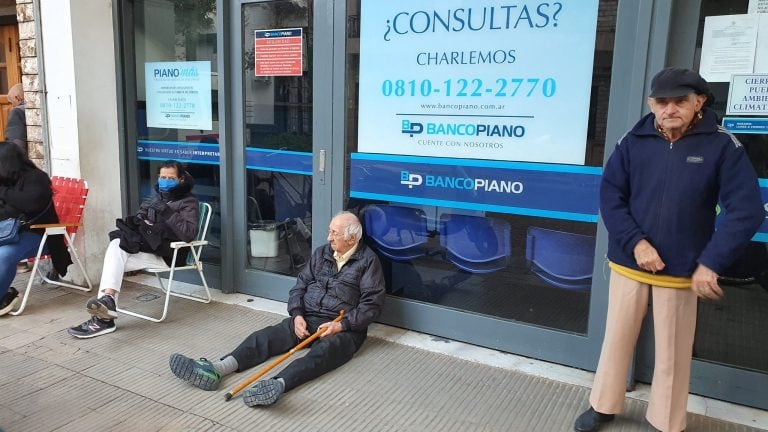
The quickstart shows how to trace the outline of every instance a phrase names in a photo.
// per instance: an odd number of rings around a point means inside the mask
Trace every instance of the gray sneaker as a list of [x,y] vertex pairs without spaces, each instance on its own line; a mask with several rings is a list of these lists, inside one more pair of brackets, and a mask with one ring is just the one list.
[[82,339],[91,338],[110,333],[116,331],[116,326],[113,319],[103,320],[95,316],[81,324],[70,328],[66,331],[73,336]]
[[86,307],[90,314],[104,320],[112,320],[118,317],[114,298],[109,295],[104,295],[98,298],[95,297],[88,300]]
[[173,353],[169,359],[169,365],[171,370],[175,376],[202,390],[211,391],[216,390],[221,380],[220,374],[216,372],[211,362],[204,358],[197,360],[190,358],[178,353]]
[[251,387],[245,390],[244,397],[244,402],[248,407],[261,406],[266,406],[274,404],[284,392],[285,386],[283,382],[277,379],[268,379],[259,381]]

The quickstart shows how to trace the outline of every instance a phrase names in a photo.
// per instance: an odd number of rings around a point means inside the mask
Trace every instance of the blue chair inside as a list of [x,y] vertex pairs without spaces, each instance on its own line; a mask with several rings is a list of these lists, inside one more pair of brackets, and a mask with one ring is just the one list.
[[563,289],[585,291],[591,288],[594,261],[595,241],[595,236],[584,235],[553,230],[536,227],[529,227],[527,234],[526,259],[530,267],[531,271],[550,284]]
[[508,265],[511,252],[511,245],[510,226],[508,222],[498,219],[479,216],[452,214],[443,214],[440,218],[440,239],[441,245],[445,250],[447,259],[459,268],[470,273],[489,273],[502,269]]
[[407,261],[425,255],[427,251],[425,245],[428,240],[427,219],[423,210],[415,208],[387,205],[370,204],[364,210],[364,225],[366,235],[373,241],[375,249],[385,256],[396,261]]

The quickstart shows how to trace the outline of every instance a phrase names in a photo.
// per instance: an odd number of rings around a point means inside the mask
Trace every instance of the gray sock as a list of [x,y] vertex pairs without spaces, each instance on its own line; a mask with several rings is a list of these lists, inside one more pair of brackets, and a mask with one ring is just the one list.
[[218,374],[223,377],[237,371],[238,367],[237,359],[230,355],[220,360],[215,361],[211,362],[213,367]]

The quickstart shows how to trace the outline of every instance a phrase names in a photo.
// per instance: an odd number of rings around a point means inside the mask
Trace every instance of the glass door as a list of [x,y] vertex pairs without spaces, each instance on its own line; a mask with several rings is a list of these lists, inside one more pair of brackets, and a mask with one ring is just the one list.
[[[765,316],[768,304],[768,222],[764,222],[742,255],[736,259],[732,266],[721,274],[719,283],[725,293],[724,298],[716,302],[699,299],[690,391],[693,393],[768,410],[768,347],[765,342],[768,326]],[[715,98],[712,107],[722,120],[722,125],[737,137],[744,148],[757,174],[764,202],[768,201],[768,135],[758,128],[750,129],[749,124],[761,124],[761,114],[750,113],[749,100],[762,91],[758,85],[739,90],[739,84],[748,80],[759,81],[768,71],[756,64],[753,70],[735,62],[727,64],[720,58],[720,64],[713,66],[710,60],[721,54],[712,45],[718,31],[727,32],[719,29],[737,21],[743,30],[742,38],[748,39],[749,31],[755,31],[755,24],[768,26],[768,20],[760,21],[758,13],[749,14],[751,2],[747,0],[736,0],[725,2],[714,0],[701,0],[699,14],[684,13],[671,25],[685,35],[671,42],[690,41],[687,46],[680,46],[678,50],[689,57],[677,63],[698,70],[708,81]],[[643,382],[650,382],[653,376],[654,342],[652,330],[642,334],[638,346],[636,379]],[[646,329],[652,329],[652,318],[646,317]],[[743,78],[733,82],[730,74],[737,74]],[[757,52],[764,48],[758,41]]]
[[235,220],[242,220],[235,229],[235,254],[241,276],[235,278],[237,291],[283,300],[298,273],[307,262],[312,249],[313,215],[313,150],[316,140],[313,115],[313,0],[275,0],[270,1],[243,2],[232,9],[233,35],[233,96],[233,133],[235,177]]

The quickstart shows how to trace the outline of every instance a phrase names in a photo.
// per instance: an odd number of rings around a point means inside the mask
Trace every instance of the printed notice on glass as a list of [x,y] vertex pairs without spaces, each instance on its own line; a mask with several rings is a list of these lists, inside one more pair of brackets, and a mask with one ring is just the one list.
[[183,129],[212,130],[211,75],[211,61],[190,61],[188,62],[149,62],[145,64],[147,126],[160,128]]
[[749,14],[758,13],[768,13],[768,0],[749,0],[748,12]]
[[726,114],[731,115],[764,115],[768,116],[768,74],[733,74],[732,81],[729,90]]
[[754,70],[755,73],[768,73],[768,13],[757,14],[759,23],[759,27],[756,46]]
[[750,15],[736,15],[710,16],[705,18],[700,70],[699,71],[703,78],[710,82],[731,82],[731,74],[753,73],[757,41],[758,27],[759,20],[756,14]]
[[361,0],[358,144],[359,152],[475,159],[546,162],[584,165],[598,6],[598,0],[562,0],[558,2],[512,2],[497,0],[444,0],[439,2],[423,0]]
[[292,29],[276,29],[255,31],[255,76],[301,76],[303,69],[302,29],[297,27]]

